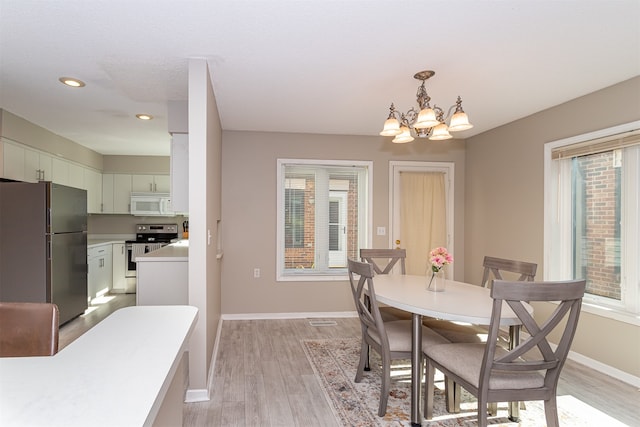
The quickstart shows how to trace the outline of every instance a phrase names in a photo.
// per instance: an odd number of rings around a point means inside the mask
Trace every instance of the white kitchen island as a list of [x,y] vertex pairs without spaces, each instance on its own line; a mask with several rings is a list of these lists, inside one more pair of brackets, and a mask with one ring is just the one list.
[[182,406],[188,379],[187,354],[189,339],[197,321],[197,308],[189,306],[164,306],[160,307],[128,307],[118,310],[52,357],[0,358],[0,426],[109,426],[171,426],[182,425]]
[[188,240],[181,241],[171,244],[149,253],[136,257],[137,278],[136,305],[188,305],[188,255],[189,249]]

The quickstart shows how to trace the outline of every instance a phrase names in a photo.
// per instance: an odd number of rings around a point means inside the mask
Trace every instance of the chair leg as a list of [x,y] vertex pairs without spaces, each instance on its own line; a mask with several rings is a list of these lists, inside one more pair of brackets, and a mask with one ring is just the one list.
[[435,367],[426,360],[427,369],[425,382],[424,401],[424,406],[423,410],[424,416],[427,420],[432,419],[433,415],[433,409],[434,393],[435,385],[434,387]]
[[477,415],[478,423],[478,427],[487,427],[488,423],[488,416],[487,409],[488,405],[491,405],[484,399],[480,399],[482,398],[478,397],[478,408]]
[[461,390],[460,385],[456,383],[452,380],[445,376],[445,384],[446,404],[446,408],[447,412],[452,413],[460,413],[460,406]]
[[547,427],[557,427],[559,426],[557,406],[557,402],[555,396],[553,398],[544,401],[545,415]]
[[362,379],[365,364],[369,365],[368,364],[368,358],[369,346],[363,338],[362,341],[360,355],[360,359],[355,378],[354,382],[359,383]]
[[385,357],[382,362],[382,379],[381,390],[379,407],[378,416],[382,417],[386,414],[386,410],[387,406],[390,389],[390,380],[391,382],[390,373],[390,360],[385,360]]
[[371,370],[370,365],[370,346],[367,346],[367,350],[366,361],[364,367],[364,371],[369,371]]
[[498,409],[498,403],[496,402],[492,402],[487,404],[487,412],[492,416],[493,416],[497,415]]

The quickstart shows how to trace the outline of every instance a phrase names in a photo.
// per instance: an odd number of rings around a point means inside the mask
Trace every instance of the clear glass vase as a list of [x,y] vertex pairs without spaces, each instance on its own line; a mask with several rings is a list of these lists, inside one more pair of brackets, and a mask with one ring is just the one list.
[[435,292],[443,292],[445,289],[445,277],[443,269],[442,269],[437,272],[432,271],[432,275],[429,279],[427,286],[427,290]]

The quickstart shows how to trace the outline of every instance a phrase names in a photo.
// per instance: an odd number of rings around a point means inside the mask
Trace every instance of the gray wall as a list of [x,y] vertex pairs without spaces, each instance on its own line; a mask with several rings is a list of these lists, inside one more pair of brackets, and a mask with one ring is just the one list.
[[[537,279],[542,280],[544,276],[543,253],[543,171],[543,151],[544,143],[625,123],[640,119],[640,76],[627,81],[541,112],[468,139],[466,154],[466,184],[465,277],[467,281],[477,283],[481,280],[483,256],[488,255],[538,263]],[[636,376],[640,376],[640,327],[588,313],[583,310],[572,350],[592,359]],[[548,312],[552,307],[548,305],[540,305],[535,307],[538,313]]]
[[103,156],[100,154],[52,132],[26,120],[5,110],[0,109],[0,135],[11,140],[52,154],[99,170],[103,170]]
[[[224,255],[222,269],[222,310],[224,314],[329,312],[354,311],[352,298],[347,281],[309,282],[276,282],[276,159],[281,158],[344,160],[370,160],[374,162],[373,197],[373,227],[384,226],[389,230],[389,160],[455,162],[455,247],[460,248],[454,264],[454,276],[462,281],[464,274],[463,238],[464,234],[464,195],[465,169],[464,140],[432,141],[417,140],[408,144],[392,144],[390,138],[376,137],[347,136],[224,131],[223,136],[222,165],[222,193],[223,207],[222,214]],[[384,248],[389,247],[388,237],[373,235],[373,247]],[[261,268],[261,278],[253,278],[253,268]]]

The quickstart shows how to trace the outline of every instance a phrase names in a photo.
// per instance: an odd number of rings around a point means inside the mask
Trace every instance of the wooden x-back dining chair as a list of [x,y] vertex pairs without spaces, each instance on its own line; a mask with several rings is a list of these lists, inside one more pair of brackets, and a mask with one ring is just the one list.
[[[483,276],[481,285],[488,288],[493,280],[502,280],[504,275],[509,278],[513,277],[519,281],[533,281],[537,270],[537,264],[528,262],[485,256],[483,262]],[[449,321],[431,318],[424,318],[423,323],[427,326],[452,342],[474,343],[485,342],[488,332],[486,326],[469,324],[454,323]],[[460,384],[455,384],[448,389],[447,407],[447,411],[456,413],[460,411]],[[510,338],[507,333],[503,331],[501,338],[502,345],[508,346]],[[497,405],[492,404],[488,407],[492,414],[497,411]]]
[[[411,359],[412,333],[411,320],[404,320],[385,322],[382,318],[376,297],[373,280],[374,272],[372,264],[348,259],[348,272],[351,289],[361,326],[361,344],[360,357],[355,379],[357,383],[361,381],[368,361],[369,346],[380,355],[382,371],[381,388],[378,415],[385,416],[391,381],[391,361],[395,359]],[[443,337],[425,327],[422,327],[422,337],[423,347],[429,347],[450,342]],[[368,302],[364,299],[369,295]]]
[[[433,378],[431,374],[436,368],[478,398],[478,426],[483,427],[487,425],[487,403],[495,402],[542,400],[544,403],[546,422],[549,427],[558,427],[556,392],[560,374],[567,357],[577,327],[586,280],[534,282],[494,280],[491,294],[493,305],[487,343],[453,343],[434,346],[426,353],[427,369],[424,414],[431,415],[432,408]],[[499,345],[501,311],[508,305],[518,317],[529,337],[510,350]],[[540,302],[559,302],[553,312],[537,321],[527,310],[524,303],[533,301]],[[560,337],[556,349],[552,348],[549,337],[553,331]]]
[[59,323],[59,313],[57,305],[48,303],[0,302],[0,357],[52,356],[58,352]]

